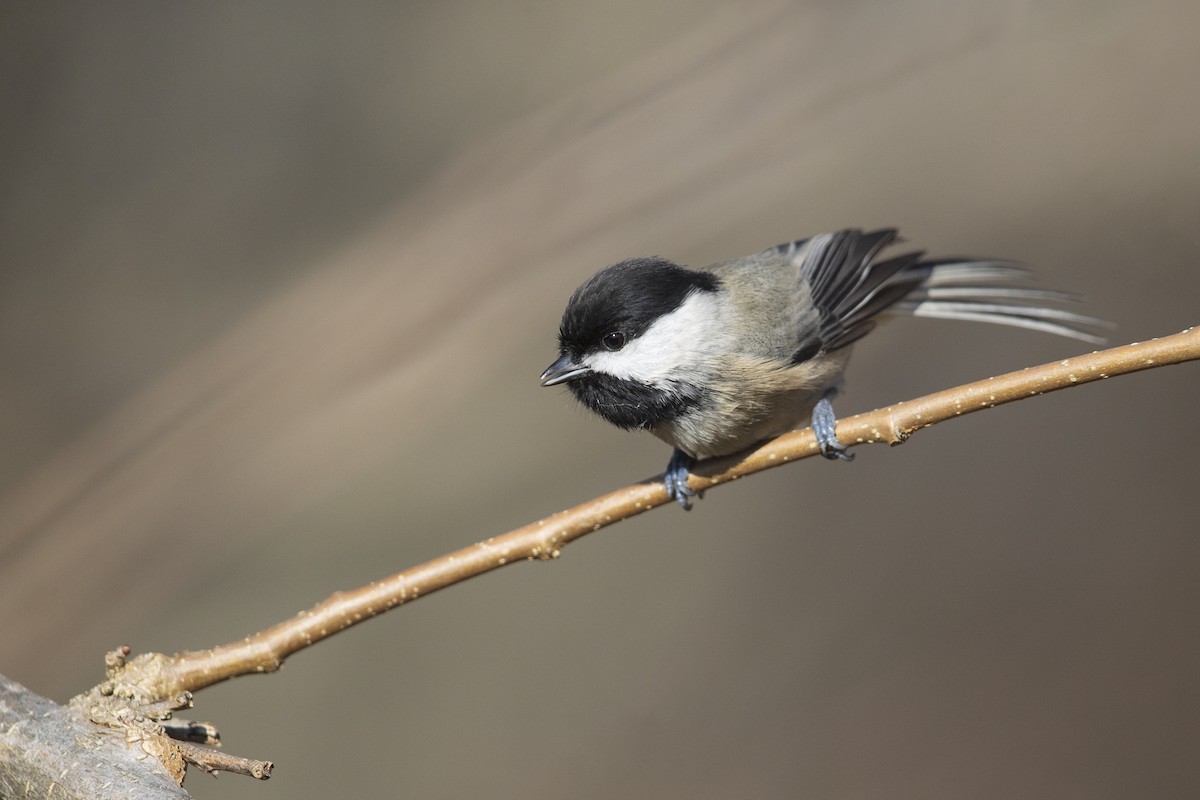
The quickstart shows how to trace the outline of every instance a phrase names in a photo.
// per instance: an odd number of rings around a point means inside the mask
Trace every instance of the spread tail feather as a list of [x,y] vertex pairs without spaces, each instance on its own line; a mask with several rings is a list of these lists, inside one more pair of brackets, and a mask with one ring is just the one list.
[[[911,252],[880,260],[880,252],[900,241],[894,228],[865,233],[854,228],[777,246],[774,251],[798,267],[807,282],[820,318],[813,345],[824,352],[831,352],[851,344],[873,329],[880,315],[899,313],[928,317],[994,323],[1030,329],[1101,345],[1105,340],[1097,331],[1113,327],[1104,321],[1061,308],[1079,299],[1068,293],[1033,287],[1033,273],[1022,265],[1010,261],[974,259],[923,259],[923,252]],[[807,359],[811,347],[800,350]]]
[[918,287],[890,307],[889,311],[917,316],[1008,325],[1072,338],[1093,344],[1103,344],[1105,339],[1097,330],[1114,327],[1109,323],[1093,317],[1073,312],[1059,306],[1079,301],[1078,297],[1069,293],[1032,287],[1027,282],[1033,275],[1027,268],[1011,262],[962,260],[927,262],[916,265],[916,269],[928,270],[928,276]]

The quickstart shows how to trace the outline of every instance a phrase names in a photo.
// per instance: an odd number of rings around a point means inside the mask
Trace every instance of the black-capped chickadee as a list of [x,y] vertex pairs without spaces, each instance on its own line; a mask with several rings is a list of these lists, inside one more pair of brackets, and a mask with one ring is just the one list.
[[957,259],[924,260],[920,251],[879,259],[882,250],[898,241],[894,228],[865,233],[854,228],[777,246],[752,255],[691,270],[659,257],[632,259],[607,267],[579,286],[569,301],[558,332],[560,356],[541,376],[542,387],[565,383],[580,402],[621,429],[646,429],[675,448],[665,474],[666,491],[686,510],[691,506],[687,474],[696,459],[731,454],[811,421],[822,456],[850,460],[851,456],[835,436],[836,418],[830,402],[839,387],[853,343],[871,331],[885,312],[1020,326],[1099,344],[1103,339],[1088,331],[1104,323],[1057,307],[1072,296],[1028,286],[1029,271],[1011,262]]

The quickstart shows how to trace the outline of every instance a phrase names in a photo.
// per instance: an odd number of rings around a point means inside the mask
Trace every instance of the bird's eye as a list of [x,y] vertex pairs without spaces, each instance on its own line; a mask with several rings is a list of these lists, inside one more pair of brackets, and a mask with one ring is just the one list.
[[612,351],[617,351],[623,348],[626,343],[626,337],[621,331],[614,331],[606,334],[602,337],[601,342],[602,346],[607,350]]

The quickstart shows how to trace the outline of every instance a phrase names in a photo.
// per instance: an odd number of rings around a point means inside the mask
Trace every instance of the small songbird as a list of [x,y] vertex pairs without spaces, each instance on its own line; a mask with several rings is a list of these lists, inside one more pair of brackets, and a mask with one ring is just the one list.
[[1072,295],[1030,287],[1028,270],[1012,262],[965,259],[926,260],[922,251],[881,258],[881,252],[899,240],[894,228],[870,232],[848,229],[776,246],[752,255],[691,270],[659,257],[630,259],[603,269],[581,285],[567,303],[558,335],[560,357],[541,374],[541,386],[565,384],[582,404],[622,429],[646,429],[675,448],[664,476],[668,494],[685,509],[691,508],[688,472],[696,459],[731,454],[811,421],[822,456],[849,461],[851,455],[837,439],[831,400],[838,390],[853,343],[874,329],[882,317],[898,314],[988,322],[1028,328],[1099,344],[1103,339],[1091,332],[1103,322],[1060,308]]

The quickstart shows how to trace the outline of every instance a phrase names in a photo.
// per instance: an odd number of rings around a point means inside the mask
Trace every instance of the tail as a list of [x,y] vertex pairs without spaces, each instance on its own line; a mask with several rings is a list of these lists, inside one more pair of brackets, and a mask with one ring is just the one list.
[[923,252],[912,252],[880,259],[880,252],[899,241],[896,229],[883,229],[866,233],[854,228],[777,246],[772,251],[798,268],[808,284],[820,318],[814,341],[806,343],[798,352],[808,353],[815,348],[829,353],[852,343],[873,329],[879,316],[892,313],[1009,325],[1059,335],[1095,344],[1105,342],[1097,330],[1112,327],[1107,322],[1063,308],[1079,300],[1072,294],[1032,287],[1032,272],[1017,263],[1003,261],[959,259],[925,260]]
[[925,317],[993,323],[1029,329],[1071,338],[1098,345],[1107,340],[1096,331],[1113,328],[1112,323],[1062,308],[1079,301],[1078,296],[1065,292],[1031,287],[1032,272],[1023,266],[1012,262],[977,260],[951,260],[920,261],[904,271],[914,277],[922,272],[928,273],[920,284],[887,310]]

